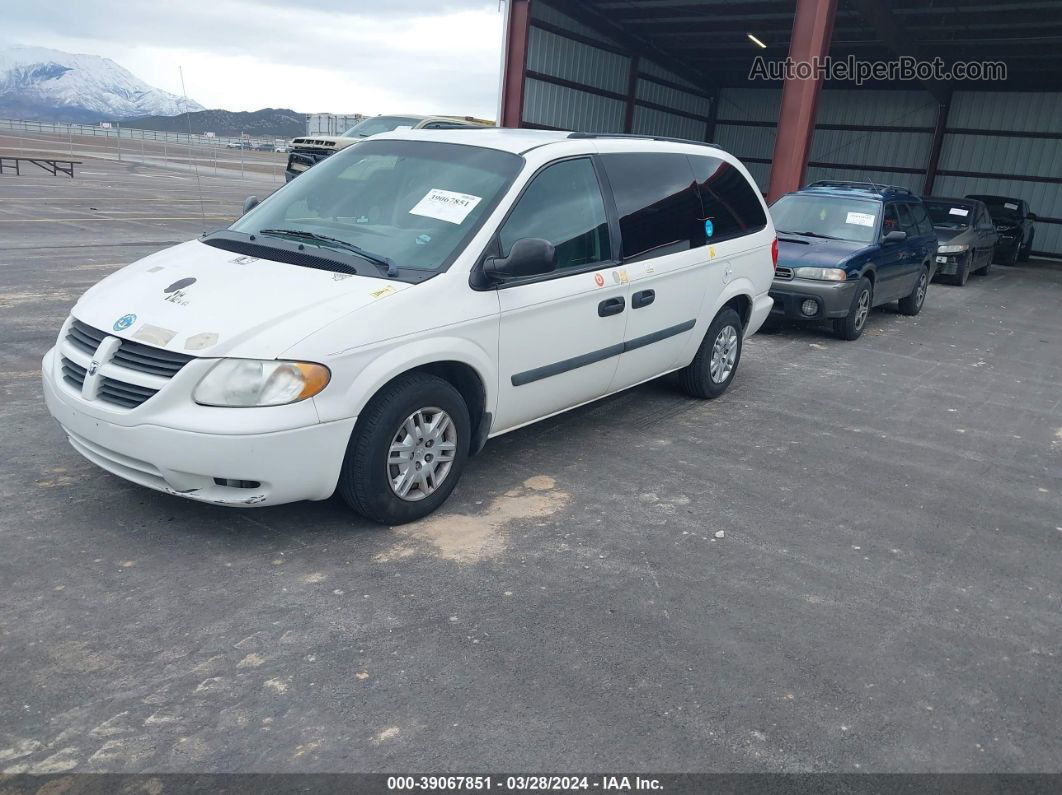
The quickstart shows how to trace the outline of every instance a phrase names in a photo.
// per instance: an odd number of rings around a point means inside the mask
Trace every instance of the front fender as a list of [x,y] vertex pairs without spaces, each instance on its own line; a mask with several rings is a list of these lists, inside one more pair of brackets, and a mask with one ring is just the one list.
[[[327,390],[315,399],[322,422],[358,416],[372,397],[386,384],[399,375],[424,365],[447,361],[455,361],[471,367],[482,382],[485,398],[485,412],[496,413],[497,391],[497,373],[491,357],[485,349],[468,339],[459,337],[440,336],[413,340],[393,347],[355,350],[341,363],[333,363],[333,386],[340,387],[326,397]],[[354,373],[347,379],[343,379],[341,373]]]

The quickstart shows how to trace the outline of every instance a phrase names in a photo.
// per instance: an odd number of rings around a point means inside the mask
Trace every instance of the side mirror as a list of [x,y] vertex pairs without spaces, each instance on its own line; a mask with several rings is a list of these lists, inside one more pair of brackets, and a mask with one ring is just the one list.
[[246,198],[243,205],[243,213],[246,214],[260,203],[259,199],[253,195]]
[[1039,221],[1038,217],[1035,213],[1029,212],[1026,217],[1031,221]]
[[553,272],[557,265],[557,257],[555,247],[546,240],[537,238],[528,238],[515,241],[508,257],[491,257],[483,262],[483,272],[490,279],[496,281],[530,276]]
[[887,243],[900,242],[907,240],[907,233],[901,230],[893,230],[885,235],[883,238],[883,242]]

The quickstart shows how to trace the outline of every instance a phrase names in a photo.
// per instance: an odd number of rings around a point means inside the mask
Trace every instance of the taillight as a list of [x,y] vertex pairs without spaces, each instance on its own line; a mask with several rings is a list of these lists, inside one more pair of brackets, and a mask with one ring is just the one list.
[[771,251],[772,255],[772,263],[776,271],[778,259],[778,240],[776,236],[772,243],[772,247]]

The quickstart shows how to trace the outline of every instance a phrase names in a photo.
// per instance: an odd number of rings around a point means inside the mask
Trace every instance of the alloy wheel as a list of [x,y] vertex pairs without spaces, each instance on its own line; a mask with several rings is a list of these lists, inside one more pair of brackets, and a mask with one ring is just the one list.
[[738,335],[736,329],[730,325],[722,327],[714,342],[709,370],[712,381],[716,383],[724,383],[733,371],[736,360],[738,347]]

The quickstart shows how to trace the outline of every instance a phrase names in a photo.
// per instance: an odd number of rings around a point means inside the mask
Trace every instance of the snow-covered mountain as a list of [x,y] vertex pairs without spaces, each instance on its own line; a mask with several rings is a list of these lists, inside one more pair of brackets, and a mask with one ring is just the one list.
[[89,122],[150,115],[167,116],[204,109],[197,103],[150,86],[110,59],[94,55],[74,54],[40,47],[10,47],[0,49],[0,117],[11,118]]

